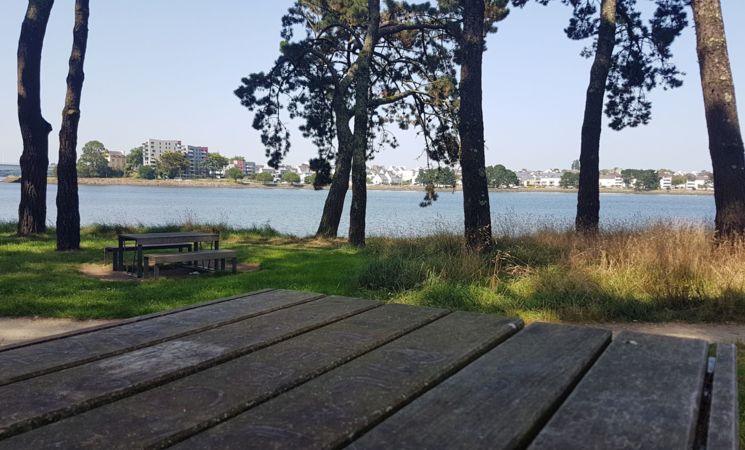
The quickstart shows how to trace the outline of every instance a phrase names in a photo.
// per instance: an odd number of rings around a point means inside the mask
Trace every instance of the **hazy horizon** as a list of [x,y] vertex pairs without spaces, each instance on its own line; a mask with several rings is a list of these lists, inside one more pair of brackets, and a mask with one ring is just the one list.
[[[97,139],[113,150],[128,151],[149,138],[178,139],[188,145],[203,145],[226,156],[239,155],[260,164],[267,162],[257,133],[250,127],[252,116],[232,93],[244,75],[269,69],[278,55],[280,20],[292,0],[264,2],[260,5],[211,2],[209,10],[193,0],[175,3],[137,0],[110,0],[103,4],[92,4],[78,147],[87,141]],[[561,4],[544,7],[530,3],[524,10],[516,9],[499,26],[499,32],[489,37],[484,62],[484,106],[488,164],[502,164],[513,169],[567,168],[578,157],[580,132],[590,61],[578,55],[590,41],[572,42],[563,33],[571,11]],[[670,168],[676,170],[711,169],[693,27],[689,26],[673,47],[676,63],[686,75],[682,89],[652,92],[653,118],[648,126],[616,132],[604,127],[601,145],[601,167]],[[57,161],[58,135],[72,35],[73,0],[56,0],[48,26],[42,62],[42,111],[55,130],[49,135],[50,162]],[[0,20],[4,36],[0,43],[0,164],[17,164],[22,147],[16,112],[16,47],[27,2],[18,0],[8,3]],[[735,24],[745,22],[745,1],[721,0],[736,89],[745,87],[745,30]],[[401,148],[380,153],[370,164],[426,166],[426,159],[420,157],[422,146],[414,134],[394,131],[401,141]],[[316,154],[314,147],[293,129],[293,149],[285,161],[300,164]]]

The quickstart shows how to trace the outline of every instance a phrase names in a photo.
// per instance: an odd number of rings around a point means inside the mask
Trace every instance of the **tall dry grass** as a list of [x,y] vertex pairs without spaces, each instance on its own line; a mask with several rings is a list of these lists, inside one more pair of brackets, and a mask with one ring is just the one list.
[[528,319],[555,319],[585,321],[630,320],[745,321],[745,241],[714,245],[711,230],[701,226],[667,223],[657,223],[652,225],[605,230],[594,237],[581,236],[565,229],[546,228],[524,235],[503,235],[497,239],[497,249],[491,255],[479,255],[465,251],[461,237],[446,233],[411,239],[371,239],[368,247],[369,261],[359,278],[360,287],[380,296],[407,303],[513,314]]

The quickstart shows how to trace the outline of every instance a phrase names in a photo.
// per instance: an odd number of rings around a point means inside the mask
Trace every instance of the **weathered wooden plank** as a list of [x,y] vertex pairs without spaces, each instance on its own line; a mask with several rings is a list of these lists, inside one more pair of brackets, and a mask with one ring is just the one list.
[[0,351],[0,386],[6,384],[136,349],[206,330],[309,301],[322,296],[318,294],[297,292],[282,290],[276,290],[255,295],[248,295],[232,300],[185,310],[176,313],[157,316],[149,319],[126,323],[92,332],[85,332],[60,339],[55,339],[28,346],[21,346],[16,348]]
[[351,448],[362,449],[377,448],[508,449],[524,447],[561,400],[602,351],[610,340],[610,332],[591,328],[544,324],[533,324],[486,354],[417,399],[352,443]]
[[181,338],[168,341],[145,348],[0,387],[0,437],[12,434],[77,413],[214,365],[305,332],[378,306],[375,301],[335,297],[325,298],[302,304]]
[[706,444],[706,450],[736,450],[738,446],[738,403],[736,349],[733,344],[718,344],[717,346],[712,387],[712,393]]
[[237,446],[243,448],[327,448],[341,444],[442,379],[515,332],[521,323],[515,319],[506,319],[495,316],[456,312],[415,331],[283,394],[251,409],[242,414],[176,445],[182,448],[220,448]]
[[133,448],[162,447],[173,441],[193,434],[227,417],[233,416],[260,402],[436,319],[447,313],[443,310],[397,305],[385,305],[380,307],[306,333],[255,352],[161,386],[11,438],[0,442],[0,449],[31,448]]
[[692,448],[705,374],[708,347],[705,341],[632,333],[620,333],[567,399],[532,443],[530,449],[622,449],[637,448],[660,449],[681,449]]

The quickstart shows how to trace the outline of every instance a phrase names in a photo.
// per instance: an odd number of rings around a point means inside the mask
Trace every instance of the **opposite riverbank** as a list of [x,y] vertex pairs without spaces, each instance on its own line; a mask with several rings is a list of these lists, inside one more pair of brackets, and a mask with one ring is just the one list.
[[[236,181],[224,179],[166,179],[152,180],[124,177],[126,178],[79,178],[78,183],[82,185],[105,186],[114,186],[118,185],[127,186],[155,187],[190,188],[226,188],[279,189],[296,190],[300,189],[313,190],[312,185],[305,184],[299,185],[281,184],[268,184],[246,181]],[[647,195],[713,195],[713,191],[679,190],[672,190],[636,191],[632,189],[601,189],[600,193],[617,193]],[[490,192],[533,192],[576,193],[577,189],[544,187],[523,188],[490,189]],[[368,184],[367,190],[387,191],[424,192],[424,187],[419,185],[378,185]],[[442,192],[462,191],[460,185],[454,189],[448,186],[437,188]],[[20,177],[9,176],[3,180],[7,183],[15,183],[20,182]],[[56,177],[48,177],[48,184],[57,184]]]

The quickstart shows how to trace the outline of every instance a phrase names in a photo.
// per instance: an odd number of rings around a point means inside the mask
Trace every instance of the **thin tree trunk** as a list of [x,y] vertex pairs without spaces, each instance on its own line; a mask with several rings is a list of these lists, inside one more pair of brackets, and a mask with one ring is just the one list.
[[80,117],[80,102],[84,76],[83,68],[87,43],[88,30],[89,0],[76,0],[75,7],[75,23],[73,33],[73,45],[69,62],[69,70],[67,80],[67,90],[64,108],[62,114],[62,123],[59,135],[60,142],[58,167],[57,218],[56,222],[57,250],[77,250],[80,246],[80,220],[76,163],[77,157],[76,153],[78,125]]
[[483,112],[482,107],[482,63],[484,47],[484,0],[464,0],[463,36],[460,44],[461,60],[461,78],[460,91],[461,103],[459,113],[459,130],[461,145],[461,164],[463,184],[465,239],[468,248],[477,251],[486,251],[493,245],[488,187],[485,169]]
[[29,0],[27,11],[22,25],[17,52],[18,90],[18,117],[23,143],[23,152],[20,159],[21,171],[21,198],[19,206],[18,235],[27,235],[46,231],[46,198],[48,155],[48,135],[53,127],[42,117],[40,95],[40,69],[42,48],[48,20],[53,4],[53,0]]
[[352,167],[352,186],[353,194],[350,215],[349,242],[355,246],[361,247],[365,245],[366,202],[367,198],[366,181],[366,167],[368,140],[369,98],[370,94],[371,60],[374,49],[378,39],[378,32],[380,21],[380,0],[368,0],[368,25],[364,43],[357,60],[358,66],[355,76],[355,111],[354,134],[354,151]]
[[349,126],[350,118],[346,110],[346,105],[339,97],[335,102],[335,109],[338,149],[333,177],[325,203],[320,223],[316,233],[317,237],[332,238],[337,236],[339,226],[343,211],[345,198],[349,187],[351,169],[353,154],[352,143],[353,137]]
[[597,48],[591,69],[589,85],[587,89],[583,123],[581,133],[580,169],[577,208],[575,227],[578,232],[593,234],[599,230],[599,212],[600,208],[599,189],[599,155],[603,108],[607,80],[611,66],[615,42],[616,18],[616,0],[603,0],[601,4],[601,20],[598,32]]
[[719,0],[693,0],[692,4],[697,38],[697,51],[700,69],[709,142],[709,147],[713,168],[716,210],[715,226],[718,237],[727,238],[745,234],[745,151],[738,120],[733,79],[729,59],[725,32]]

